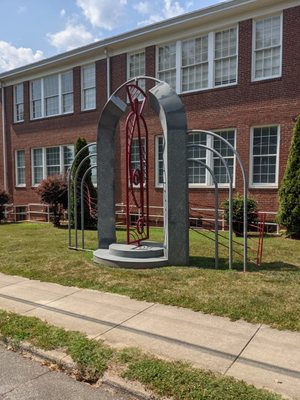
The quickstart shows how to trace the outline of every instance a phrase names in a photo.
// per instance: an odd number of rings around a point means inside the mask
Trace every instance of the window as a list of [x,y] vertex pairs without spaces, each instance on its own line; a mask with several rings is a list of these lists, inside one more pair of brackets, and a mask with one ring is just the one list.
[[26,186],[25,173],[25,151],[23,150],[20,150],[16,151],[16,159],[15,157],[16,163],[15,162],[16,167],[16,186],[19,187],[24,187]]
[[46,178],[46,177],[55,175],[66,174],[68,169],[71,165],[73,161],[74,157],[74,145],[67,145],[65,146],[60,146],[45,148],[38,148],[32,150],[32,185],[35,186],[39,184],[41,180]]
[[37,80],[31,81],[31,118],[34,119],[58,115],[73,112],[73,71],[68,71],[63,73],[49,76]]
[[[195,159],[203,162],[212,169],[219,185],[229,185],[229,180],[226,169],[221,160],[210,151],[202,147],[197,147],[198,144],[213,148],[223,156],[228,166],[232,178],[232,182],[234,183],[235,173],[235,157],[233,152],[222,140],[203,133],[193,133],[188,135],[188,145],[195,145],[195,147],[188,147],[188,159]],[[214,184],[213,179],[207,169],[198,162],[190,160],[188,163],[188,178],[190,187],[209,186],[213,186]],[[164,165],[163,161],[164,141],[163,136],[156,136],[156,186],[162,186],[164,179]],[[216,132],[219,135],[228,141],[235,148],[235,141],[236,133],[234,129],[225,130]]]
[[176,89],[176,43],[172,43],[158,48],[158,78],[163,81],[167,82],[173,89]]
[[[128,55],[128,79],[136,77],[145,75],[145,53],[144,51]],[[145,81],[144,79],[138,82],[138,83],[140,87],[144,90],[145,90]]]
[[[91,169],[91,178],[92,182],[95,187],[97,186],[97,169],[96,167]],[[89,154],[97,154],[97,146],[96,144],[94,145],[89,147]],[[93,167],[97,165],[97,158],[98,157],[94,156],[90,158],[91,166],[93,166]]]
[[43,149],[41,148],[39,149],[34,149],[33,152],[33,185],[36,185],[40,183],[40,182],[44,177],[44,172],[43,153]]
[[[193,185],[198,184],[206,184],[206,168],[200,164],[194,161],[188,161],[188,178],[189,184]],[[206,165],[207,152],[206,149],[200,147],[194,146],[196,147],[188,147],[188,158],[191,158],[203,161]],[[207,139],[206,135],[196,134],[189,134],[188,139],[188,145],[207,145]]]
[[164,161],[163,157],[164,151],[164,137],[162,136],[156,136],[156,153],[155,151],[156,157],[156,186],[161,186],[164,182],[165,181],[164,176]]
[[253,186],[267,186],[276,187],[278,183],[278,169],[279,135],[279,126],[271,126],[269,127],[256,127],[252,129],[252,146],[252,160],[251,177],[250,181]]
[[237,83],[238,35],[238,30],[236,26],[222,31],[214,32],[210,32],[203,36],[181,41],[179,40],[173,43],[157,47],[157,77],[162,80],[170,84],[178,93],[196,90],[202,90],[227,85],[231,85]]
[[204,89],[208,87],[208,35],[195,39],[189,40],[182,42],[182,52],[181,56],[182,60],[182,92],[186,91],[198,89]]
[[88,110],[96,108],[96,89],[95,68],[95,64],[87,66],[82,67],[82,110]]
[[24,120],[24,96],[23,83],[22,83],[15,86],[14,87],[14,122],[20,122]]
[[224,30],[224,31],[215,33],[215,51],[214,58],[215,56],[214,67],[214,82],[215,86],[225,85],[230,84],[236,83],[237,79],[237,29],[235,28]]
[[[221,154],[225,160],[229,169],[232,178],[234,176],[234,168],[235,160],[233,151],[221,140],[217,138],[213,138],[213,148]],[[225,167],[221,160],[217,156],[213,154],[213,170],[219,184],[229,184],[229,178]],[[235,148],[235,130],[229,130],[227,131],[217,131],[218,135],[219,135],[225,139]]]
[[254,40],[253,46],[254,50],[253,59],[253,79],[258,80],[281,76],[281,60],[282,24],[282,20],[281,16],[275,16],[260,20],[254,22]]

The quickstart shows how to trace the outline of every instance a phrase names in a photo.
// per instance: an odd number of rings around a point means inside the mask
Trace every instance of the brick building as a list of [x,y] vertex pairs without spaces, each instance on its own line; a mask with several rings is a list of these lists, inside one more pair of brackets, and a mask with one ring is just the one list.
[[[276,212],[278,205],[278,188],[285,169],[295,117],[300,114],[300,0],[233,0],[167,20],[98,42],[10,71],[0,74],[0,150],[0,185],[7,189],[15,206],[40,202],[34,190],[41,179],[51,174],[64,173],[72,161],[74,143],[79,135],[89,142],[95,141],[99,114],[109,95],[129,77],[140,75],[154,76],[171,84],[180,95],[186,110],[189,128],[217,131],[238,149],[246,168],[250,193],[256,197],[262,210]],[[150,205],[162,206],[162,131],[157,117],[147,107],[146,118],[150,134],[149,146],[150,162]],[[189,162],[190,203],[199,207],[213,206],[213,186],[209,174],[198,164]],[[242,192],[241,173],[233,155],[221,146],[220,142],[199,134],[189,136],[189,142],[206,144],[219,150],[226,158],[233,177],[235,192]],[[220,202],[228,195],[228,180],[224,167],[207,150],[190,150],[192,157],[204,160],[213,168],[221,187]],[[117,202],[125,201],[124,118],[120,123],[117,141],[118,152],[117,171]]]

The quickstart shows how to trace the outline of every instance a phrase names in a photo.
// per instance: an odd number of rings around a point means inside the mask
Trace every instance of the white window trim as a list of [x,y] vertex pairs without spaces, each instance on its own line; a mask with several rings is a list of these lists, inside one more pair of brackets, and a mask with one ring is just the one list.
[[[62,96],[63,96],[61,88],[62,88],[61,82],[62,76],[62,74],[67,72],[72,71],[72,76],[74,80],[73,73],[73,70],[68,69],[59,73],[55,74],[48,75],[41,78],[31,80],[29,83],[30,85],[30,120],[34,120],[33,121],[42,119],[47,118],[58,117],[56,116],[66,115],[74,113],[74,86],[73,87],[73,107],[72,111],[64,112],[62,112]],[[58,104],[59,112],[56,114],[50,115],[46,115],[45,112],[45,106],[44,85],[44,78],[45,78],[53,75],[58,75]],[[39,117],[33,117],[32,95],[32,90],[31,83],[36,80],[36,81],[40,80],[41,82],[41,114],[43,114]]]
[[[94,63],[89,64],[81,65],[81,111],[83,112],[88,111],[95,110],[97,106],[97,91],[96,72],[96,64]],[[83,85],[83,72],[84,68],[92,67],[93,65],[95,72],[95,86],[92,86],[84,88]],[[84,108],[84,91],[87,89],[93,89],[91,88],[95,88],[95,106],[93,107],[88,108]]]
[[55,148],[59,147],[60,151],[60,175],[64,175],[65,171],[64,170],[65,165],[64,164],[64,147],[71,146],[75,146],[72,144],[65,144],[63,145],[40,147],[32,148],[31,151],[31,183],[32,187],[38,187],[39,183],[34,184],[34,158],[33,156],[34,150],[41,149],[42,149],[42,153],[43,165],[42,164],[43,172],[43,176],[42,180],[47,178],[47,166],[46,153],[46,149],[51,148]]
[[16,185],[14,186],[18,188],[22,188],[26,187],[26,157],[25,160],[25,164],[24,168],[25,172],[25,183],[23,184],[19,184],[18,179],[18,169],[19,169],[18,165],[18,161],[17,156],[19,151],[23,151],[24,153],[24,158],[25,156],[25,150],[23,149],[17,149],[19,150],[15,150],[15,179]]
[[[163,184],[159,182],[159,171],[158,148],[158,142],[159,138],[164,136],[163,134],[155,136],[155,188],[159,189],[163,188]],[[215,187],[211,174],[206,167],[206,183],[200,184],[193,184],[189,183],[189,189],[211,189]],[[229,131],[234,131],[234,147],[236,150],[237,142],[237,128],[225,128],[223,129],[213,130],[211,131],[216,133],[220,132]],[[213,170],[213,158],[214,154],[212,151],[206,150],[206,161]],[[233,171],[232,188],[234,189],[236,185],[236,156],[234,153],[233,158],[234,162],[233,163]],[[213,141],[214,137],[210,135],[207,135],[207,147],[213,147]],[[219,182],[218,187],[220,189],[229,189],[229,183],[225,183],[221,184]]]
[[[280,138],[281,128],[279,124],[268,124],[266,125],[260,125],[251,127],[250,132],[250,146],[249,169],[249,188],[252,189],[277,189],[279,185],[279,171],[280,149]],[[277,127],[277,133],[278,137],[277,141],[276,166],[276,178],[275,183],[260,183],[262,184],[253,183],[253,143],[254,129],[257,128],[263,128],[266,127]]]
[[[176,40],[170,41],[160,44],[156,46],[156,50],[155,75],[158,80],[159,78],[159,61],[159,48],[172,44],[176,44],[176,64],[175,68],[176,74],[176,91],[178,94],[195,93],[215,89],[234,86],[238,85],[238,77],[239,55],[239,23],[234,25],[228,26],[218,30],[210,32],[204,32],[199,35],[188,37],[182,40]],[[182,50],[182,42],[189,40],[195,39],[208,35],[208,87],[184,91],[181,90],[182,74],[182,64],[181,56]],[[237,49],[236,56],[237,60],[236,65],[236,82],[227,84],[217,85],[214,84],[215,78],[215,59],[214,55],[215,49],[215,34],[222,31],[232,29],[236,27],[237,33]]]
[[[13,86],[13,94],[14,112],[14,123],[20,123],[24,122],[24,84],[22,83],[20,83]],[[16,100],[16,95],[15,90],[16,92],[16,87],[20,85],[22,85],[23,95],[23,103],[17,103]],[[23,104],[23,119],[17,120],[17,105],[19,104]]]
[[[274,13],[276,14],[266,15],[264,16],[259,18],[253,19],[252,24],[252,70],[251,77],[252,82],[257,82],[267,80],[274,79],[282,77],[283,54],[283,13],[277,14],[279,13]],[[256,23],[260,21],[262,21],[269,18],[276,17],[276,16],[280,16],[281,37],[280,40],[280,71],[278,75],[275,75],[266,77],[256,78],[255,75],[255,57],[256,49],[255,51],[256,35]]]

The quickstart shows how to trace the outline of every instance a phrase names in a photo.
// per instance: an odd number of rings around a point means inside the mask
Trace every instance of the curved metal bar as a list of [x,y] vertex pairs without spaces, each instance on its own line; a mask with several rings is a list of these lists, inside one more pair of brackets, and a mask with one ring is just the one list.
[[77,181],[79,173],[84,163],[89,159],[94,156],[98,156],[97,155],[96,153],[92,153],[87,156],[81,161],[76,170],[74,178],[74,221],[75,241],[75,248],[79,247],[78,246],[78,235],[77,230],[78,232],[77,210]]
[[212,169],[202,161],[201,160],[191,159],[195,162],[198,163],[203,166],[208,170],[211,175],[214,182],[215,188],[215,239],[215,268],[218,269],[219,261],[219,249],[218,222],[218,183],[215,175]]
[[72,171],[74,167],[75,163],[75,162],[79,156],[84,150],[92,146],[96,146],[96,142],[92,142],[83,147],[75,156],[71,165],[68,169],[67,172],[68,195],[68,247],[71,248],[72,246],[71,227],[70,219],[71,211],[71,185]]
[[[216,150],[205,145],[201,144],[192,144],[187,146],[188,148],[191,147],[200,147],[210,151],[218,156],[218,157],[222,162],[226,170],[229,180],[229,268],[232,269],[232,255],[233,251],[232,244],[232,237],[233,233],[232,228],[232,180],[229,169],[225,160],[223,156]],[[188,159],[188,161],[195,161],[195,159]]]
[[150,76],[146,76],[146,75],[144,76],[139,76],[132,78],[131,78],[118,87],[111,95],[109,99],[113,96],[115,96],[121,89],[127,85],[132,82],[137,82],[137,81],[142,79],[146,80],[150,80],[157,83],[161,83],[164,82],[156,78]]
[[85,247],[84,242],[84,192],[83,188],[87,174],[93,169],[97,168],[97,165],[92,165],[94,166],[90,166],[85,172],[82,178],[81,183],[81,192],[80,190],[81,198],[81,235],[82,249],[83,251]]
[[248,229],[247,224],[248,220],[247,219],[247,179],[244,165],[242,160],[239,154],[235,148],[225,139],[221,137],[221,136],[214,132],[202,130],[189,130],[188,133],[204,133],[217,138],[227,145],[234,153],[239,163],[241,170],[243,178],[243,186],[244,208],[244,219],[244,228],[243,232],[244,246],[244,272],[246,272],[247,266],[247,233]]

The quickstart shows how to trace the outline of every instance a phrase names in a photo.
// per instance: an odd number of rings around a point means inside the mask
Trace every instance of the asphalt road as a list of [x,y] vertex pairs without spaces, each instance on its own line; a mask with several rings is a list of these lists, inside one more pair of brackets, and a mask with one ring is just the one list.
[[85,383],[79,382],[62,372],[52,371],[47,367],[33,360],[26,358],[19,354],[8,350],[0,345],[0,400],[97,400],[136,400],[141,398],[130,394],[122,393],[116,389],[109,388],[93,387]]

